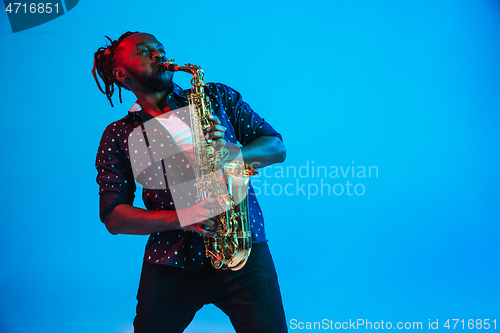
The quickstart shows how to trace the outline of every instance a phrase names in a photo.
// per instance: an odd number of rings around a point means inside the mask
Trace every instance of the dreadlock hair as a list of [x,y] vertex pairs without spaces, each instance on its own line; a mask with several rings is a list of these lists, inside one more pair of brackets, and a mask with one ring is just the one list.
[[[116,53],[118,47],[122,40],[131,35],[138,33],[139,32],[132,32],[128,31],[117,38],[119,39],[114,41],[107,36],[105,36],[111,44],[106,47],[100,47],[94,55],[94,62],[92,72],[94,78],[100,91],[106,95],[112,107],[114,106],[111,98],[113,95],[115,89],[114,84],[118,87],[120,103],[122,103],[121,92],[122,87],[126,89],[120,81],[116,80],[112,72],[115,67],[116,61],[117,60]],[[97,77],[98,74],[105,86],[105,92],[101,87],[101,86]]]

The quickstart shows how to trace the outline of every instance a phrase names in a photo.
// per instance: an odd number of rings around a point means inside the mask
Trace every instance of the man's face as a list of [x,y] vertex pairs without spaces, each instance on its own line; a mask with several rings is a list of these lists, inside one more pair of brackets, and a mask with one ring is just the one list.
[[166,71],[163,65],[166,61],[163,45],[152,35],[143,33],[138,33],[125,38],[120,44],[119,61],[124,73],[127,77],[124,83],[128,85],[132,90],[139,90],[143,92],[162,92],[171,88],[172,82],[173,72]]

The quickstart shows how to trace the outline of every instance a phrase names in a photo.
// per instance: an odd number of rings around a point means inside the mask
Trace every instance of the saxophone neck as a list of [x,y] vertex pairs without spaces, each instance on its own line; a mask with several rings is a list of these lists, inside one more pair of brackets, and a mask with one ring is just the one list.
[[204,77],[204,73],[200,66],[194,65],[189,63],[182,66],[173,63],[174,59],[169,59],[165,64],[165,68],[170,71],[174,72],[176,71],[180,71],[188,73],[194,76],[191,80],[191,83],[193,87],[201,87],[205,86],[204,81],[203,83]]

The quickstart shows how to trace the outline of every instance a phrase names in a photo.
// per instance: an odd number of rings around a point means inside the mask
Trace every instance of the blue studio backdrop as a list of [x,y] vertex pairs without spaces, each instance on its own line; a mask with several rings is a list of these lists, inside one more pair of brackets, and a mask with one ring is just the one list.
[[[127,30],[153,33],[166,47],[167,56],[180,64],[192,62],[204,68],[206,82],[222,82],[240,91],[247,102],[282,134],[287,148],[287,161],[264,169],[253,181],[265,216],[268,239],[278,274],[289,330],[352,329],[354,321],[359,329],[436,329],[441,330],[500,329],[499,206],[500,133],[500,2],[491,0],[265,1],[81,1],[65,14],[38,26],[13,34],[7,12],[0,12],[2,129],[0,133],[3,184],[0,235],[0,332],[29,332],[131,332],[146,236],[111,236],[98,218],[98,187],[95,181],[95,156],[102,131],[111,122],[123,117],[136,99],[124,90],[122,105],[115,96],[113,109],[97,88],[91,74],[94,51],[107,44],[106,35],[116,39]],[[232,332],[230,321],[215,306],[205,306],[185,332]],[[190,76],[176,72],[174,80],[188,89]]]

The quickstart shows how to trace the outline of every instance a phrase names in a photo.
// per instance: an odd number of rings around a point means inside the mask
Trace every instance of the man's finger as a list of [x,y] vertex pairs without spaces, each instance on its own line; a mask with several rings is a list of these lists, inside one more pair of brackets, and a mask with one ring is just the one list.
[[207,219],[202,223],[205,224],[209,229],[207,229],[208,231],[211,228],[215,227],[215,221],[209,218],[210,219]]
[[200,202],[200,206],[204,208],[211,208],[211,206],[220,206],[217,199],[210,197],[207,198]]
[[220,124],[220,120],[216,117],[214,115],[210,115],[209,118],[213,121],[215,122],[213,123]]
[[206,230],[202,227],[201,226],[198,230],[198,233],[203,236],[206,237],[214,237],[216,235],[215,232],[214,232],[210,230]]
[[205,138],[209,144],[210,143],[212,142],[209,140],[216,139],[214,140],[219,140],[225,137],[223,132],[215,131],[216,132],[211,132],[205,135]]
[[215,132],[217,131],[224,132],[228,129],[226,127],[219,124],[215,124],[206,128],[205,127],[205,132],[209,133],[210,132]]

